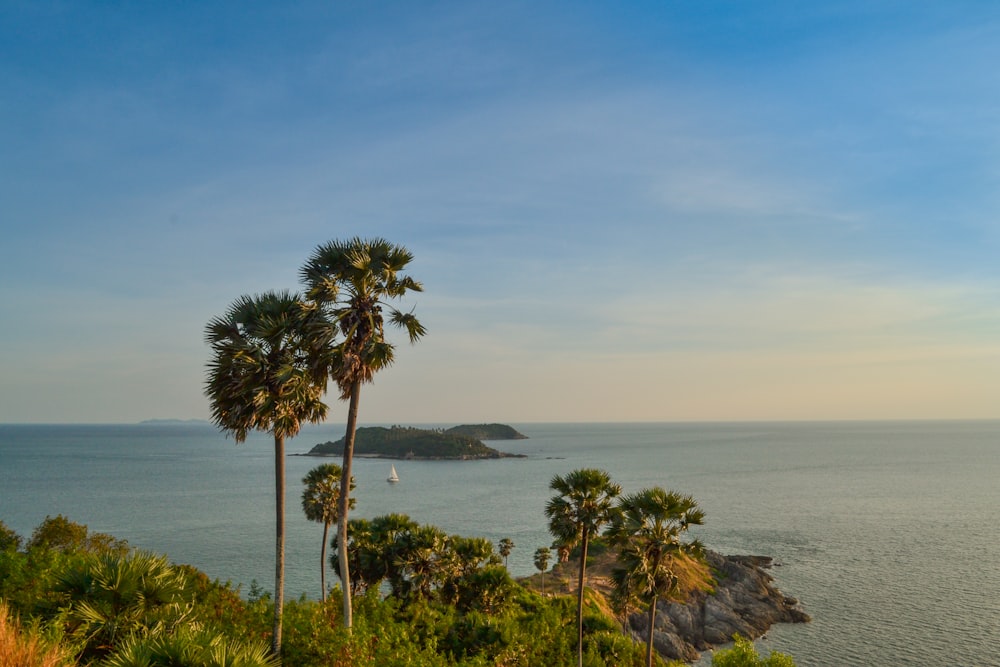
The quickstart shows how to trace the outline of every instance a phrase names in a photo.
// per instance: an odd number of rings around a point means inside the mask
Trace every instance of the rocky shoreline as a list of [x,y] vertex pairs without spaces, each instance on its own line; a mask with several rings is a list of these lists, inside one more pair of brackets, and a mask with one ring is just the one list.
[[[774,563],[769,556],[726,556],[706,550],[706,559],[716,576],[716,587],[712,592],[694,591],[686,603],[659,602],[653,633],[655,649],[665,658],[691,662],[698,659],[701,652],[731,642],[735,633],[753,639],[760,637],[775,623],[803,623],[811,620],[796,599],[785,595],[778,590],[771,575],[766,570]],[[645,642],[648,635],[648,615],[644,612],[630,615],[627,629],[637,641]]]

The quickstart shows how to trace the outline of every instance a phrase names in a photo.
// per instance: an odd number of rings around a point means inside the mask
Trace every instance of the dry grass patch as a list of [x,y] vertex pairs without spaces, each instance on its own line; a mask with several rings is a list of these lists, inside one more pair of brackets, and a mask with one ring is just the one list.
[[[567,595],[576,593],[579,570],[579,559],[571,558],[568,562],[557,564],[544,574],[538,573],[518,580],[525,586],[537,592],[542,592],[544,575],[544,594],[549,595]],[[689,556],[683,555],[674,560],[674,571],[680,581],[674,600],[685,601],[696,591],[709,591],[713,589],[715,582],[709,567],[705,562]],[[594,556],[588,558],[588,566],[585,572],[585,584],[605,596],[610,595],[612,588],[611,572],[618,566],[616,550],[609,548]]]
[[0,667],[68,667],[75,664],[68,650],[57,644],[53,644],[45,639],[36,630],[23,628],[17,618],[13,616],[5,602],[0,601]]

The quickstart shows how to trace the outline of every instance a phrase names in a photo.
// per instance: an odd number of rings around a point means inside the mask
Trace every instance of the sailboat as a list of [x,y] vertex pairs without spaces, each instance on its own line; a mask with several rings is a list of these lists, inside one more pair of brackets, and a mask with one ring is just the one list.
[[400,479],[393,464],[391,467],[391,471],[390,475],[387,479],[387,482],[392,483],[396,483],[400,481]]

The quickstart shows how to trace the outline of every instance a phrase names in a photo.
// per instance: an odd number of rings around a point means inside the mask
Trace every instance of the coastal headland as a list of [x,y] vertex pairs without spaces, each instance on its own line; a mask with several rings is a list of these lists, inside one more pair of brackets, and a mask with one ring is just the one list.
[[[654,648],[664,659],[691,662],[698,660],[701,652],[718,648],[731,642],[735,633],[752,640],[761,637],[776,623],[803,623],[812,621],[797,599],[785,595],[776,586],[769,570],[773,565],[773,559],[767,556],[725,555],[706,549],[703,561],[685,559],[674,564],[679,593],[672,599],[658,601],[653,637]],[[624,619],[610,608],[613,588],[612,572],[618,566],[616,552],[597,542],[595,554],[588,554],[587,581],[589,604],[595,605],[608,615],[618,618],[624,632],[641,644],[648,636],[648,615],[646,611],[633,611]],[[545,574],[536,574],[520,579],[521,583],[539,592],[570,596],[575,590],[579,564],[578,553],[566,561],[558,564]]]
[[[501,424],[480,424],[476,425],[461,425],[446,429],[426,429],[394,425],[390,427],[362,427],[357,429],[354,450],[355,456],[413,460],[468,460],[510,458],[524,458],[523,455],[502,452],[484,444],[483,440],[504,440],[527,439],[524,435],[509,426]],[[335,456],[344,454],[344,437],[338,440],[317,444],[305,456]]]

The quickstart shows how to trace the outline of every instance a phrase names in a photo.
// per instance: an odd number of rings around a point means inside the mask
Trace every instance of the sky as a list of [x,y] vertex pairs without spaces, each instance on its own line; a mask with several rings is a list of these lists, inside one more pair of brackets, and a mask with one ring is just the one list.
[[[396,362],[362,391],[362,423],[693,421],[1000,418],[1000,4],[986,1],[733,2],[676,0],[641,2],[275,2],[121,3],[0,0],[0,422],[116,423],[158,418],[207,419],[205,325],[241,295],[299,287],[299,269],[317,246],[333,239],[381,236],[414,252],[411,274],[425,290],[399,305],[420,317],[429,334],[413,347],[399,334]],[[330,394],[330,422],[344,422],[347,406]]]

